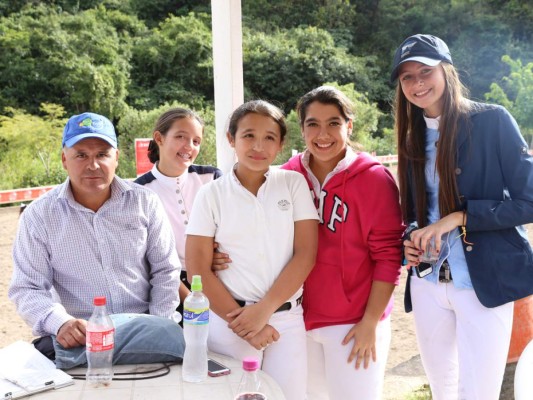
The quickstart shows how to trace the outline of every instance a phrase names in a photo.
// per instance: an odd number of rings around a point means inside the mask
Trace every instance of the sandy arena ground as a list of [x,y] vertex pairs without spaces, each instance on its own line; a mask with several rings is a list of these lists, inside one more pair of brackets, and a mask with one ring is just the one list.
[[[402,276],[402,283],[395,292],[395,308],[392,315],[392,340],[387,369],[383,400],[403,400],[410,393],[427,383],[420,360],[416,344],[412,315],[403,312],[403,295],[405,272]],[[7,290],[11,278],[12,268],[11,250],[16,231],[19,208],[14,206],[7,208],[0,208],[0,310],[0,348],[5,346],[17,340],[31,340],[32,336],[29,328],[16,313],[14,306],[7,298]],[[508,364],[506,375],[500,400],[513,400],[513,382],[512,378],[515,364]],[[533,225],[529,225],[530,240],[533,244]]]

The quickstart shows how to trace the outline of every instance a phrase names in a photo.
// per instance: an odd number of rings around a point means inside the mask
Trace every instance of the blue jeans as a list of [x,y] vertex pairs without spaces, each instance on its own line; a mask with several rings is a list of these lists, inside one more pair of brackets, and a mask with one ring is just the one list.
[[[170,319],[146,314],[116,314],[110,316],[115,326],[115,344],[113,358],[113,364],[137,364],[182,361],[185,345],[182,328],[177,323]],[[78,366],[87,365],[85,346],[66,349],[57,342],[56,337],[52,336],[55,353],[55,363],[57,368],[68,369]]]

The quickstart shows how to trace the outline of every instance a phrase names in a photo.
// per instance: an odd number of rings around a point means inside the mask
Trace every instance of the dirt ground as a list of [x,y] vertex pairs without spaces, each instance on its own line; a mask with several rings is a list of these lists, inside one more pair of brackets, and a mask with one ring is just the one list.
[[[427,383],[420,360],[416,344],[412,314],[403,313],[403,290],[404,286],[402,281],[395,294],[395,308],[392,315],[392,340],[387,369],[383,400],[404,400],[411,393]],[[19,208],[14,206],[7,208],[0,208],[0,310],[0,348],[5,346],[17,340],[31,340],[32,336],[29,328],[17,314],[13,305],[7,298],[7,291],[12,272],[12,265],[11,250],[16,231]],[[508,364],[508,366],[500,400],[510,400],[514,399],[513,390],[513,377],[515,364]],[[533,224],[528,227],[530,240],[533,244]],[[401,281],[405,280],[404,273]]]

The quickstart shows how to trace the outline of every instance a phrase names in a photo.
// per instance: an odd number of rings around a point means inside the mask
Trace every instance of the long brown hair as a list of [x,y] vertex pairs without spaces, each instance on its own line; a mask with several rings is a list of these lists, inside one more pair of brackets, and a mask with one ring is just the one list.
[[[409,102],[403,93],[400,82],[398,80],[395,102],[395,125],[398,143],[398,169],[402,214],[405,221],[409,222],[415,217],[419,227],[427,226],[427,200],[425,180],[425,134],[426,128],[422,109]],[[456,165],[456,145],[458,125],[472,107],[471,102],[467,100],[467,90],[460,81],[458,74],[454,66],[445,62],[441,62],[441,66],[444,72],[445,88],[443,95],[443,108],[439,124],[439,130],[440,134],[437,148],[436,169],[440,180],[438,197],[441,216],[445,216],[457,210],[459,195],[455,173]],[[410,173],[414,188],[415,199],[411,197],[408,186],[408,177]],[[408,215],[408,209],[416,208],[416,215]]]

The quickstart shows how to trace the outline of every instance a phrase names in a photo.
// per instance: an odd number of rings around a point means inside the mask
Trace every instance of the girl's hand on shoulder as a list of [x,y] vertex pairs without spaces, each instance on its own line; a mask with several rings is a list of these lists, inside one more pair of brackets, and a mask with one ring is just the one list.
[[370,357],[375,363],[377,359],[375,343],[376,341],[376,329],[377,325],[371,322],[367,322],[363,319],[358,323],[353,326],[345,337],[342,342],[343,345],[348,345],[353,339],[353,346],[348,359],[348,363],[355,361],[355,369],[359,369],[362,362],[363,366],[366,370],[370,363]]
[[263,350],[271,344],[279,339],[280,335],[278,331],[272,326],[267,324],[254,336],[247,340],[248,343],[258,350]]
[[263,329],[268,322],[272,314],[269,310],[260,303],[254,304],[239,308],[227,314],[228,318],[235,318],[228,325],[229,328],[240,337],[246,340],[250,339],[262,329]]

